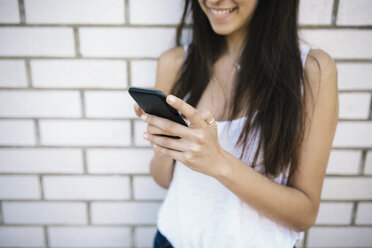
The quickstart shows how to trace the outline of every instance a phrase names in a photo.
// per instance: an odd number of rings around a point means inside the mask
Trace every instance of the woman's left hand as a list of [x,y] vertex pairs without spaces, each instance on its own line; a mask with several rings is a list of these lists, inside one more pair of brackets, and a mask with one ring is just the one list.
[[185,126],[164,118],[144,113],[140,118],[148,124],[148,128],[160,129],[174,136],[178,136],[182,139],[177,139],[161,136],[149,134],[148,132],[144,132],[144,138],[153,143],[155,149],[162,154],[167,155],[189,167],[191,169],[204,174],[215,177],[220,173],[221,160],[223,159],[224,150],[220,145],[218,138],[218,131],[216,122],[209,124],[204,120],[211,120],[213,117],[209,110],[202,114],[193,107],[176,96],[168,95],[166,99],[170,105],[181,112],[190,122],[189,128]]

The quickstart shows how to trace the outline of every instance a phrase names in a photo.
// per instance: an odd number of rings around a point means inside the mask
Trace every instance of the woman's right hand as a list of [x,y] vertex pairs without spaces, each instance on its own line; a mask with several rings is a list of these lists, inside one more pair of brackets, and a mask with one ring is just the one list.
[[[172,135],[150,124],[147,124],[147,132],[154,135],[161,135],[159,134]],[[134,108],[135,114],[139,117],[141,117],[142,114],[144,114],[144,112],[137,103],[134,104]],[[155,154],[156,154],[158,158],[170,159],[172,158],[167,155],[165,155],[161,154],[154,149],[153,144],[154,143],[150,142]]]

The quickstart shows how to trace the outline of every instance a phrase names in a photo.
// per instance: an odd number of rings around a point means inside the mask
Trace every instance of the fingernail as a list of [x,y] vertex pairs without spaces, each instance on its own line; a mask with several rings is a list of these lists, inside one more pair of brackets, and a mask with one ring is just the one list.
[[173,103],[177,100],[176,99],[174,96],[170,95],[169,97],[169,101]]
[[146,120],[147,118],[147,117],[144,113],[142,116],[141,114],[141,119]]
[[148,136],[148,135],[145,131],[143,134],[144,138],[146,138],[147,140]]

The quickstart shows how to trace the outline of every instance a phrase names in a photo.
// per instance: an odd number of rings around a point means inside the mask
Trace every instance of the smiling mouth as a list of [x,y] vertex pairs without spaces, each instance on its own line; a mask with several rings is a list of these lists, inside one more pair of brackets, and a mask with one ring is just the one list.
[[230,13],[237,9],[239,7],[234,7],[236,8],[224,9],[219,9],[209,8],[211,12],[215,15],[225,15]]

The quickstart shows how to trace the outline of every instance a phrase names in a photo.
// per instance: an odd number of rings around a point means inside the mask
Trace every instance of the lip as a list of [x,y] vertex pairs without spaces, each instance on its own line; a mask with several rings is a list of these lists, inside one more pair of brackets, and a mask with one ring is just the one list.
[[[207,7],[207,8],[209,12],[212,16],[214,19],[221,20],[225,19],[233,14],[234,14],[234,13],[238,8],[239,7],[227,8],[217,8]],[[213,10],[218,11],[226,10],[230,10],[233,9],[232,11],[225,14],[218,14],[213,11]]]

